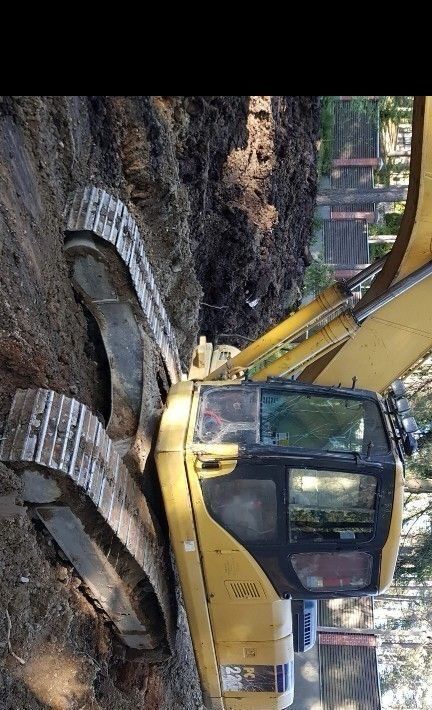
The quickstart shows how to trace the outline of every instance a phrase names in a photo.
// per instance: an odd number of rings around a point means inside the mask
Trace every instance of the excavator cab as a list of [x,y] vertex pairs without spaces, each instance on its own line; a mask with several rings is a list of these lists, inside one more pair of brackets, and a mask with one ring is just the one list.
[[156,460],[197,659],[208,707],[233,710],[258,708],[265,710],[289,707],[293,696],[293,645],[291,599],[301,600],[377,594],[390,585],[397,557],[402,513],[403,483],[403,459],[396,419],[383,397],[370,391],[317,385],[276,378],[263,382],[231,380],[179,383],[171,388],[158,439]]
[[[377,394],[366,391],[329,388],[281,380],[260,384],[249,382],[228,386],[200,385],[197,393],[199,401],[193,439],[193,449],[212,476],[201,480],[203,502],[210,516],[248,550],[272,582],[280,597],[312,598],[379,593],[390,583],[395,555],[383,562],[383,553],[392,523],[392,505],[397,484],[401,487],[402,463],[395,441],[395,434],[383,401]],[[228,476],[224,469],[224,455],[221,448],[225,444],[238,445],[237,462]]]

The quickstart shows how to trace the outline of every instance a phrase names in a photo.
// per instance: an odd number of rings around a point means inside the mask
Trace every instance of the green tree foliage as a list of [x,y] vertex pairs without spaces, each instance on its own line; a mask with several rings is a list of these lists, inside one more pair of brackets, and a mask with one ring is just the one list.
[[391,249],[392,245],[391,243],[372,243],[369,245],[370,261],[372,263],[379,259],[388,254]]
[[317,168],[319,176],[330,175],[331,167],[331,160],[333,137],[334,115],[334,105],[335,97],[329,96],[321,96],[320,126],[320,140],[318,156],[318,163]]
[[399,212],[395,211],[396,212],[387,212],[384,217],[384,228],[388,231],[384,233],[396,234],[398,233],[401,223],[403,215],[404,209],[404,204]]
[[[397,562],[396,577],[398,588],[402,588],[415,582],[422,582],[432,578],[432,494],[411,494],[406,497],[404,529],[401,544],[401,551]],[[405,383],[408,399],[417,422],[421,428],[422,434],[419,439],[419,451],[407,460],[407,473],[408,477],[432,479],[432,359],[428,358],[406,378]]]
[[380,96],[379,101],[380,119],[381,125],[407,123],[412,122],[413,96]]
[[[400,170],[404,172],[407,167],[397,161],[396,156],[392,154],[395,144],[399,126],[412,121],[413,96],[380,96],[377,101],[371,101],[369,97],[363,96],[353,96],[351,102],[356,112],[365,114],[375,121],[379,115],[380,137],[380,143],[383,163],[380,169],[376,171],[375,180],[375,185],[390,186],[390,175]],[[331,171],[334,119],[334,109],[337,98],[333,96],[322,96],[320,119],[321,126],[318,159],[318,176],[329,176]]]
[[387,710],[403,710],[407,709],[420,710],[429,710],[432,706],[432,692],[430,680],[432,672],[432,657],[431,648],[429,644],[413,646],[390,642],[380,647],[380,675],[383,706]]
[[[407,123],[412,122],[413,96],[378,96],[378,107],[381,127],[391,125],[399,125],[402,123]],[[377,104],[365,96],[353,96],[351,100],[356,111],[372,116],[376,116]]]
[[412,407],[415,411],[415,415],[420,425],[425,426],[432,422],[432,359],[428,358],[419,366],[415,370],[405,381],[405,385],[408,392],[408,397]]
[[408,461],[408,470],[411,475],[428,478],[432,477],[432,359],[428,357],[410,376],[405,382],[408,393],[408,398],[417,422],[422,430],[422,434],[419,439],[419,452]]
[[389,212],[385,214],[382,222],[370,224],[369,227],[369,235],[374,236],[384,235],[391,234],[397,234],[399,230],[402,219],[403,213],[403,209],[399,212]]
[[306,295],[311,295],[315,296],[328,286],[335,282],[334,270],[329,265],[325,263],[321,256],[318,256],[306,270],[303,286],[303,293]]
[[416,584],[427,581],[432,578],[432,541],[429,529],[422,534],[416,536],[415,544],[411,547],[403,545],[400,552],[397,563],[395,578],[398,590],[408,589],[414,579]]

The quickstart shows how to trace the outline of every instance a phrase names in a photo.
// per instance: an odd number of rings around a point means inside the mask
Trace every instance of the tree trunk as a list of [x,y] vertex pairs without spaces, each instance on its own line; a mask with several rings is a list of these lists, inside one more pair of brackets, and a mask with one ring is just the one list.
[[375,603],[379,602],[392,601],[396,602],[419,601],[423,601],[423,595],[413,595],[411,596],[407,594],[405,595],[401,594],[397,595],[387,594],[381,594],[374,599]]
[[410,629],[375,629],[374,633],[380,637],[382,643],[388,642],[397,644],[404,643],[408,643],[414,645],[429,644],[432,639],[430,633],[426,632],[421,629],[412,628]]
[[420,640],[412,641],[401,641],[385,639],[381,639],[380,646],[396,646],[404,648],[410,648],[422,646],[428,649],[432,647],[432,643],[430,641],[426,643]]
[[405,150],[399,150],[391,151],[387,152],[386,157],[390,157],[394,158],[405,157],[409,158],[411,156],[411,152],[410,148]]
[[[428,595],[432,594],[432,586],[428,586],[426,583],[423,585],[413,585],[407,586],[399,585],[397,595],[400,596],[404,596],[406,600],[417,598],[421,599],[424,594]],[[406,592],[415,592],[417,596],[410,597]],[[384,595],[380,595],[375,598],[379,601]]]
[[394,202],[406,200],[408,186],[389,186],[391,187],[372,188],[365,190],[361,190],[357,188],[331,188],[321,190],[317,196],[317,204],[330,206],[334,205],[353,204],[358,204],[370,202],[376,203],[381,202]]
[[369,244],[374,245],[372,244],[393,243],[396,239],[397,235],[387,234],[389,235],[379,235],[369,236],[368,238]]
[[409,544],[405,545],[401,545],[399,548],[399,556],[402,556],[409,557],[412,555],[416,552],[416,547],[412,544]]
[[405,492],[412,493],[432,493],[432,479],[428,478],[422,479],[408,477],[405,482]]

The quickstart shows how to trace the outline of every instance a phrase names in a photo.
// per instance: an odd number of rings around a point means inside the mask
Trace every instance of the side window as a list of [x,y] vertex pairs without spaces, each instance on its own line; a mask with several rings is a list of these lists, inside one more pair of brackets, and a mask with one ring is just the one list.
[[253,444],[257,442],[258,419],[258,389],[231,385],[220,387],[202,388],[198,417],[193,441],[200,443],[222,443],[226,442],[233,443]]
[[291,562],[293,567],[303,586],[310,591],[346,591],[365,588],[370,584],[371,579],[373,558],[368,553],[356,551],[341,552],[303,553],[291,555]]
[[341,540],[362,541],[371,539],[374,533],[377,481],[375,476],[345,472],[305,469],[291,469],[289,476],[288,515],[289,538],[291,542],[309,541],[320,542]]
[[271,479],[247,478],[233,478],[229,476],[222,476],[203,480],[202,485],[205,502],[209,513],[225,528],[241,541],[258,543],[273,542],[277,540],[277,486],[275,481]]

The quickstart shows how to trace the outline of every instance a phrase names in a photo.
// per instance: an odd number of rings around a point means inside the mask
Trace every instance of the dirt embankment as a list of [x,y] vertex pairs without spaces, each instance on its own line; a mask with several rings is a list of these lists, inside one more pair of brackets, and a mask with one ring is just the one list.
[[[0,430],[16,387],[43,386],[77,397],[96,411],[104,411],[107,381],[91,333],[91,327],[72,288],[63,251],[63,209],[69,192],[90,182],[120,196],[138,220],[154,272],[186,362],[200,325],[210,334],[235,332],[251,337],[295,304],[306,262],[315,188],[315,143],[317,135],[317,100],[313,97],[0,97]],[[19,476],[0,466],[0,707],[16,710],[50,708],[55,710],[152,708],[188,710],[201,707],[189,636],[180,604],[177,654],[163,667],[127,662],[113,634],[84,594],[77,576],[44,532],[34,527],[21,503]],[[149,382],[149,428],[153,427],[162,402],[156,383],[159,355],[155,352],[154,381]],[[8,651],[8,636],[12,650],[26,662],[22,664]]]
[[236,332],[247,337],[254,337],[288,312],[299,302],[304,270],[310,259],[309,243],[316,188],[316,142],[318,126],[317,97],[234,97],[229,105],[223,97],[214,97],[208,101],[196,96],[191,119],[190,148],[181,162],[181,177],[190,187],[192,208],[191,243],[198,277],[204,292],[200,326],[211,336]]

